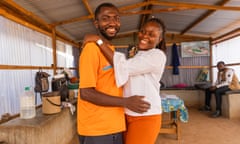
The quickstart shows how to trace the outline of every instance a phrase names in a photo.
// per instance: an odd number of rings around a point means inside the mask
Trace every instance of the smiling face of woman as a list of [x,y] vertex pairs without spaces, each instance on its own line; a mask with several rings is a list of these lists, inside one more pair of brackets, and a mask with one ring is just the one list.
[[139,40],[138,47],[139,50],[148,50],[154,48],[159,44],[162,39],[162,30],[160,26],[155,22],[149,21],[151,22],[147,22],[140,31],[138,35]]

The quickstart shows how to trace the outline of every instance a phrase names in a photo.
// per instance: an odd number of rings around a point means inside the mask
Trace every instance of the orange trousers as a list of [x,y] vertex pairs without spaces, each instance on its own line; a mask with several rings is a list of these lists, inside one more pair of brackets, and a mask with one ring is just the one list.
[[127,126],[127,130],[124,134],[124,136],[125,144],[155,144],[155,142],[160,131],[162,118],[161,115],[142,116],[132,116],[126,115]]

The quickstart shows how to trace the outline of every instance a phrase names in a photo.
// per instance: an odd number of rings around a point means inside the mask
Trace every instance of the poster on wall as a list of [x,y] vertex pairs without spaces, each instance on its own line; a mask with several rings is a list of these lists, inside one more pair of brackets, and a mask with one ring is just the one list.
[[193,42],[182,42],[181,45],[181,56],[184,57],[188,57],[203,56],[209,56],[210,54],[210,46],[209,41],[195,41]]

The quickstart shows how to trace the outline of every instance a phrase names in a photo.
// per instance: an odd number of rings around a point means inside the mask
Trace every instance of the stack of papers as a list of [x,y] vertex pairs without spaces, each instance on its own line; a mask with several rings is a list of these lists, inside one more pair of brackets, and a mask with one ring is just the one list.
[[180,99],[175,95],[166,95],[166,98],[173,99]]
[[160,95],[162,99],[178,99],[180,98],[175,95],[169,94],[162,94]]

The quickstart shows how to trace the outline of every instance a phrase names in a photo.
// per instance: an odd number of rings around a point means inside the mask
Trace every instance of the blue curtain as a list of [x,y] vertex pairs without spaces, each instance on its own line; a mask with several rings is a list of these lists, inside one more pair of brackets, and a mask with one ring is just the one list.
[[173,75],[178,75],[179,73],[179,68],[178,67],[180,64],[178,50],[177,44],[176,46],[175,42],[172,46],[172,61],[171,65],[173,66]]

